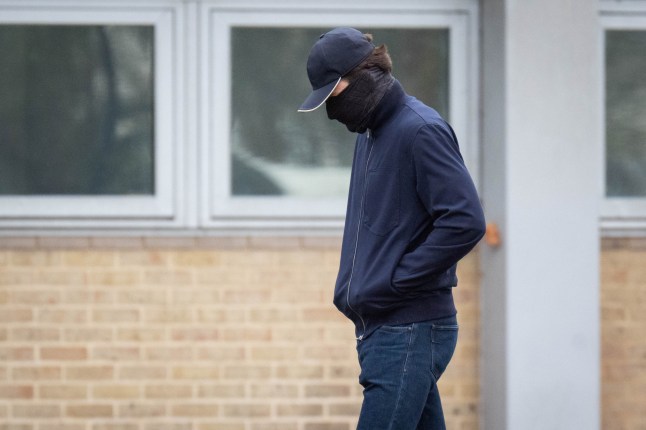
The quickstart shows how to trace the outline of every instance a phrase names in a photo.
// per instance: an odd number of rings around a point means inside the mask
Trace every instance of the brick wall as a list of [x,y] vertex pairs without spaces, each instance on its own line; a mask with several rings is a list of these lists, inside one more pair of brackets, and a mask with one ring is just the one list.
[[[349,430],[354,428],[361,398],[352,326],[330,305],[338,261],[338,240],[291,238],[178,238],[67,238],[2,238],[0,253],[0,430]],[[477,255],[469,255],[460,266],[461,286],[455,291],[461,327],[457,353],[440,383],[449,429],[477,429],[479,400],[478,395],[479,315]]]
[[604,430],[646,430],[646,239],[634,239],[632,240],[605,240],[602,253],[601,276],[602,348],[602,418]]

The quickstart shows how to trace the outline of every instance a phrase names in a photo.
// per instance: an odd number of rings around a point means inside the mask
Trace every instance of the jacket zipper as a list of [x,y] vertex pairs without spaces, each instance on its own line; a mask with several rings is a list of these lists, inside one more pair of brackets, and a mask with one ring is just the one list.
[[365,166],[363,190],[360,205],[360,212],[357,229],[355,240],[355,245],[352,262],[350,278],[348,282],[346,300],[349,309],[357,315],[361,321],[363,326],[363,333],[356,339],[360,341],[362,340],[366,330],[366,325],[361,315],[351,306],[349,298],[350,296],[350,291],[354,270],[360,232],[363,216],[365,195],[367,187],[367,176],[370,159],[373,147],[370,135],[370,131],[368,131],[367,136],[369,147],[369,152]]

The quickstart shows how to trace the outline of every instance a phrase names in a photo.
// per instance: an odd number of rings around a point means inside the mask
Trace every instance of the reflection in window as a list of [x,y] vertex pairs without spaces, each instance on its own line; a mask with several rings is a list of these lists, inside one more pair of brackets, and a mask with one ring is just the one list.
[[646,31],[619,31],[613,30],[606,32],[605,60],[606,64],[606,179],[606,196],[611,197],[646,197]]
[[17,25],[0,25],[0,182],[0,195],[99,195],[154,194],[153,151],[153,44],[154,30],[151,26]]
[[[355,136],[338,122],[328,120],[324,108],[309,114],[297,113],[297,108],[311,89],[306,74],[306,61],[311,46],[328,28],[260,28],[238,27],[232,29],[232,106],[231,113],[232,195],[282,195],[312,197],[344,197],[347,192]],[[406,91],[432,106],[448,119],[449,101],[449,29],[371,29],[376,44],[384,43],[388,46],[394,65],[393,73],[402,83]]]

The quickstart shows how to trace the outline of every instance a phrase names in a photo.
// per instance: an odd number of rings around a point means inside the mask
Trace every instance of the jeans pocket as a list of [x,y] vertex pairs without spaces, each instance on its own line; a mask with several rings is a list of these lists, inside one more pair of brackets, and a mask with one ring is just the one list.
[[456,348],[458,335],[458,324],[452,324],[450,325],[433,325],[432,328],[431,344],[432,352],[432,365],[431,370],[436,380],[439,379],[444,372],[450,361]]

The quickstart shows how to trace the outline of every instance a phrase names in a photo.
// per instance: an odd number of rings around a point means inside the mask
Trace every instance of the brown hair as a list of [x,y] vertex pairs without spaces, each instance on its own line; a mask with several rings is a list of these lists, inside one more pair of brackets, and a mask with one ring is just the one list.
[[[345,77],[351,81],[355,74],[361,70],[377,67],[386,73],[392,73],[392,61],[386,45],[382,44],[374,49],[372,53],[358,66],[347,74]],[[366,33],[363,35],[368,41],[372,42],[373,38],[372,34]]]

